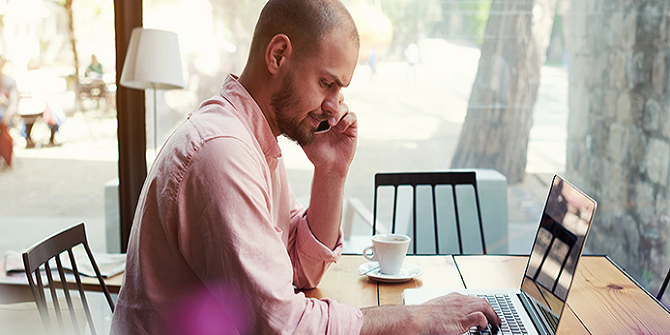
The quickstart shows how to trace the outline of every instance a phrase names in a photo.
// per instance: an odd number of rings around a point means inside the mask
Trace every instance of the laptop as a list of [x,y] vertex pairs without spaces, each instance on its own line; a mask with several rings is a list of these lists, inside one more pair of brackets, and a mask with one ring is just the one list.
[[[597,205],[595,201],[560,176],[554,175],[527,265],[520,289],[406,289],[403,293],[405,305],[420,304],[433,298],[453,292],[483,297],[489,301],[503,321],[499,330],[492,334],[507,334],[552,335],[556,332],[573,280],[578,261],[581,256],[584,245]],[[472,329],[469,334],[480,334],[476,329]],[[491,332],[490,328],[480,333]]]

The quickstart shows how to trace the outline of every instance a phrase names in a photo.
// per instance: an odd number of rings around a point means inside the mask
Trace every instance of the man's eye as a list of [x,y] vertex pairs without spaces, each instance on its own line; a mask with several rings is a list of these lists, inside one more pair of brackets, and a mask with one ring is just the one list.
[[331,83],[324,80],[322,80],[321,83],[322,87],[326,88],[330,88],[331,87]]

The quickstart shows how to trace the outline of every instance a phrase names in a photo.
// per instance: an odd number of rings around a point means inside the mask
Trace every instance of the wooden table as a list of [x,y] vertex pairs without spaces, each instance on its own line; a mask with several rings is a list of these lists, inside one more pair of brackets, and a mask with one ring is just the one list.
[[[402,305],[402,291],[407,288],[519,288],[527,260],[527,256],[505,256],[487,255],[465,256],[407,256],[407,262],[421,267],[424,271],[423,275],[404,283],[379,283],[358,274],[358,267],[368,261],[360,255],[343,255],[337,263],[332,265],[316,289],[303,291],[307,297],[321,298],[328,297],[359,308],[382,305]],[[569,298],[558,330],[558,334],[667,334],[670,327],[670,313],[652,296],[645,291],[609,258],[602,256],[583,256],[580,262]],[[33,300],[27,283],[10,282],[0,274],[0,299],[0,303]],[[118,292],[123,276],[119,275],[105,280],[111,292]],[[86,290],[101,290],[91,281]]]
[[[4,261],[0,260],[0,274],[0,303],[12,303],[17,302],[32,301],[33,297],[29,287],[27,279],[23,273],[17,276],[13,275],[8,276],[4,270]],[[105,279],[105,283],[111,293],[118,293],[120,289],[123,279],[123,273],[115,276]],[[96,278],[90,278],[82,276],[81,279],[83,288],[88,291],[97,291],[101,293],[102,289]],[[77,290],[76,282],[73,279],[71,283],[68,278],[68,288]]]
[[[487,255],[465,256],[408,256],[407,262],[421,267],[425,271],[422,275],[408,282],[391,284],[387,283],[378,283],[358,274],[358,267],[368,261],[359,255],[343,255],[338,263],[332,265],[316,289],[304,291],[307,296],[318,298],[328,297],[359,308],[382,305],[402,305],[402,291],[409,288],[519,288],[527,260],[527,256],[505,256]],[[558,329],[558,334],[668,334],[670,329],[670,313],[652,296],[643,289],[610,259],[604,256],[584,256],[580,262],[569,298]]]

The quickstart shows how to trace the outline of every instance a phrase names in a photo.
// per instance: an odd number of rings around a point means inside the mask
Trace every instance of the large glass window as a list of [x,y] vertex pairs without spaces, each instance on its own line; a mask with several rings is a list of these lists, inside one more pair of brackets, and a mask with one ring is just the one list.
[[[21,0],[0,0],[0,55],[8,61],[2,68],[2,77],[15,79],[18,95],[18,107],[8,130],[13,139],[13,156],[10,167],[0,162],[0,256],[8,250],[22,251],[35,242],[57,231],[80,222],[85,222],[92,248],[97,252],[106,252],[106,216],[105,201],[113,201],[111,208],[118,207],[114,197],[105,197],[105,184],[117,178],[118,160],[117,127],[115,104],[115,77],[114,14],[113,1],[76,0],[71,1]],[[9,96],[0,93],[3,106]]]
[[[450,170],[469,105],[486,105],[471,102],[471,92],[479,71],[482,45],[497,40],[496,35],[485,30],[491,12],[496,19],[511,13],[526,19],[539,11],[533,7],[508,10],[492,8],[491,1],[423,1],[397,0],[355,1],[344,1],[357,23],[361,39],[359,63],[350,86],[344,90],[346,101],[359,118],[360,136],[358,150],[347,181],[346,197],[367,209],[372,210],[373,177],[376,172]],[[179,34],[186,81],[186,89],[158,93],[158,136],[160,145],[177,125],[202,101],[216,93],[227,73],[239,74],[244,66],[255,21],[264,1],[163,1],[144,1],[144,27],[172,30]],[[502,220],[507,237],[516,239],[513,243],[505,242],[494,251],[501,252],[528,253],[551,175],[565,172],[568,108],[568,81],[567,58],[560,15],[543,15],[547,24],[544,51],[549,56],[547,62],[536,61],[536,100],[525,104],[535,113],[526,117],[525,123],[534,122],[528,134],[526,151],[528,160],[516,162],[528,176],[523,184],[517,181],[510,183],[508,195],[491,200],[503,208]],[[302,202],[309,202],[312,166],[297,145],[279,137],[293,190]],[[360,216],[354,215],[351,223],[353,235],[367,235],[372,230]],[[504,42],[513,41],[514,31],[503,37]],[[147,134],[153,133],[151,117],[149,113]],[[501,140],[494,138],[489,140],[493,146]],[[548,13],[560,12],[557,8],[547,9]],[[147,99],[147,109],[151,110],[151,99]],[[507,89],[503,81],[501,91]],[[492,167],[471,165],[466,167]]]

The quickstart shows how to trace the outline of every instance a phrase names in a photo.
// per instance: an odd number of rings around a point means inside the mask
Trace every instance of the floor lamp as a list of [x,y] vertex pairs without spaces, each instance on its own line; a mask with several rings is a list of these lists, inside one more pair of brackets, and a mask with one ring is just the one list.
[[120,80],[122,86],[135,89],[153,89],[154,129],[154,152],[157,157],[157,118],[156,89],[162,89],[167,90],[184,88],[184,83],[181,59],[177,34],[169,31],[138,27],[133,29],[128,47]]

